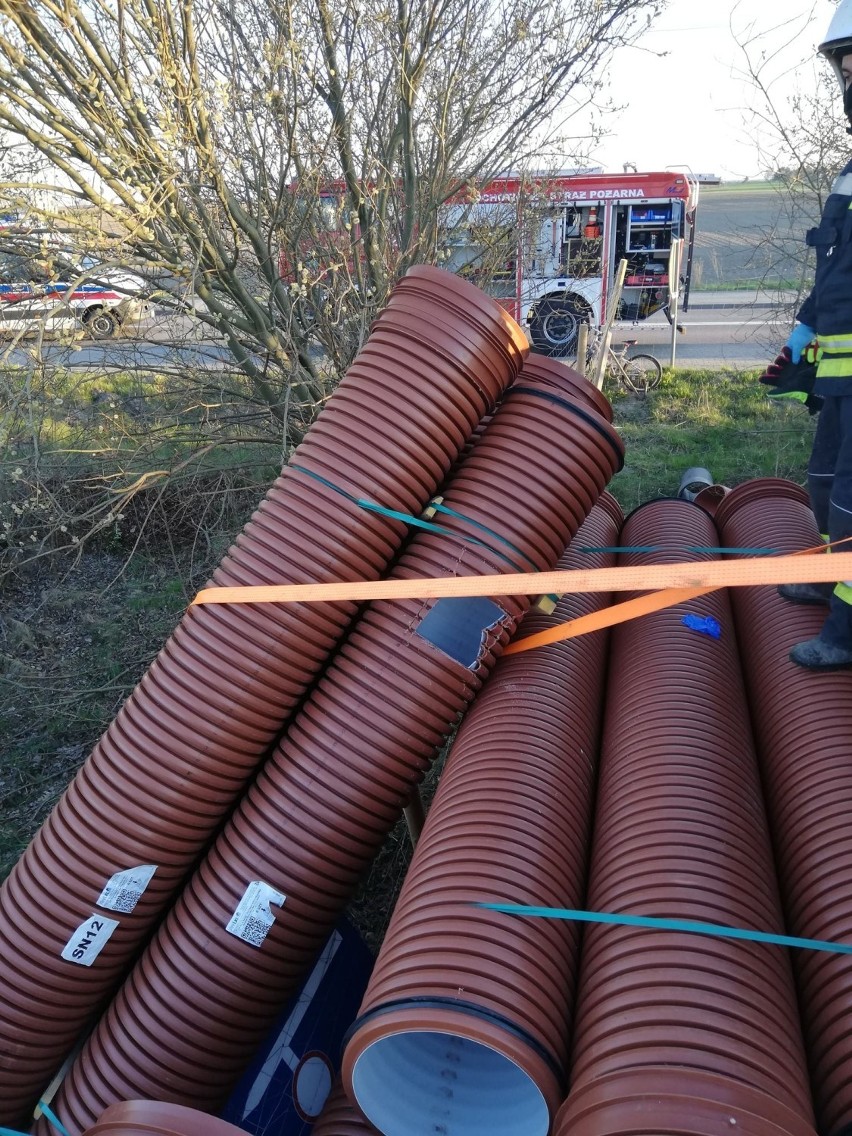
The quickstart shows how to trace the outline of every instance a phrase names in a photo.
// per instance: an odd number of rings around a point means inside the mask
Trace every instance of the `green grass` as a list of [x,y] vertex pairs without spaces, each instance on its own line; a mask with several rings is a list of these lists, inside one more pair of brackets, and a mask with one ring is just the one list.
[[186,563],[176,565],[163,550],[158,563],[140,555],[128,565],[121,555],[90,551],[70,571],[66,563],[43,562],[26,574],[6,581],[0,625],[0,735],[4,739],[0,759],[0,874],[1,880],[116,712],[182,614],[192,589],[203,577],[190,581]]
[[679,370],[665,372],[660,387],[646,396],[632,396],[606,389],[613,402],[615,423],[626,444],[625,468],[613,481],[610,488],[625,509],[631,509],[651,498],[676,494],[684,470],[695,465],[709,470],[717,483],[733,487],[743,481],[762,476],[780,476],[804,484],[815,422],[801,406],[781,407],[771,404],[757,378],[759,372],[712,372]]
[[714,195],[735,192],[741,192],[746,193],[751,192],[773,190],[781,190],[785,188],[784,183],[779,181],[774,181],[752,180],[754,181],[724,182],[720,185],[701,185],[700,194]]

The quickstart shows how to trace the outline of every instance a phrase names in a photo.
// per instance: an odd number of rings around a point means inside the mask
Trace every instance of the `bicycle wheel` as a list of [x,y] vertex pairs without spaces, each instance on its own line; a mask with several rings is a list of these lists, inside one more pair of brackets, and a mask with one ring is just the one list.
[[658,360],[649,354],[637,354],[623,361],[623,367],[625,383],[634,393],[646,393],[658,385],[662,376],[662,367]]

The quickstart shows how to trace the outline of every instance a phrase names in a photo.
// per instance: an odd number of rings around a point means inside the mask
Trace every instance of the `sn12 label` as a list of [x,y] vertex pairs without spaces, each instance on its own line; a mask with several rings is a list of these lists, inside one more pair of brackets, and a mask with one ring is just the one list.
[[100,914],[93,914],[73,932],[61,954],[61,959],[83,966],[91,966],[119,925],[119,921],[108,918]]

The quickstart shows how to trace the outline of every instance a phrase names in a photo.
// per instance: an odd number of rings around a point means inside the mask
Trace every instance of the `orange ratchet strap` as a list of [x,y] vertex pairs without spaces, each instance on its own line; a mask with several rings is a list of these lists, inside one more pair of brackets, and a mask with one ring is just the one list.
[[716,587],[695,588],[669,588],[643,595],[622,603],[604,608],[510,643],[503,651],[503,655],[510,655],[559,642],[613,626],[699,597],[714,591]]
[[[302,584],[212,588],[201,590],[192,604],[343,602],[477,596],[526,595],[619,591],[673,591],[668,596],[638,597],[653,602],[650,612],[693,597],[684,592],[696,594],[724,587],[826,582],[852,578],[852,553],[835,553],[829,557],[797,554],[783,556],[636,566],[499,575]],[[807,552],[824,552],[825,545]]]
[[[692,600],[718,589],[714,586],[682,589],[672,588],[640,596],[628,601],[602,609],[545,630],[509,644],[502,653],[509,655],[563,641],[606,628]],[[783,559],[806,556],[833,551],[836,544],[842,544],[846,541],[840,541],[830,544],[822,543],[810,548],[800,550]],[[840,562],[836,553],[831,562],[832,568],[835,572]],[[792,581],[779,579],[768,583],[784,583]],[[771,560],[777,563],[780,558],[772,556]],[[743,564],[742,560],[725,562]]]

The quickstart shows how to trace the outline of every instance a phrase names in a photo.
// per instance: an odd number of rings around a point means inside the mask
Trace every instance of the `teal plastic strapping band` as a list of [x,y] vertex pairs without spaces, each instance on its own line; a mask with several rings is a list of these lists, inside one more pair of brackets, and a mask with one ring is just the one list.
[[666,551],[679,551],[710,554],[715,556],[726,555],[771,556],[782,555],[782,551],[778,549],[758,548],[720,548],[700,546],[685,546],[681,549],[664,548],[660,546],[613,546],[611,547],[582,547],[578,550],[583,553],[654,553]]
[[484,548],[502,559],[518,572],[522,570],[509,556],[485,542],[469,535],[450,530],[418,517],[389,509],[371,502],[365,499],[354,499],[356,504],[368,511],[402,521],[408,525],[416,527],[447,537],[453,537],[465,543]]
[[852,954],[852,944],[800,938],[694,921],[554,908],[494,903],[475,903],[476,907],[520,916],[642,928],[647,929],[683,932],[840,954]]
[[[70,1136],[68,1129],[59,1119],[47,1103],[43,1101],[39,1101],[38,1107],[51,1125],[56,1129],[60,1136]],[[27,1134],[8,1128],[0,1127],[0,1136],[27,1136]]]
[[[310,470],[295,463],[290,463],[290,467],[312,478],[351,501],[359,507],[363,509],[439,535],[452,537],[476,546],[484,548],[506,562],[517,572],[522,572],[522,568],[503,552],[494,548],[486,542],[465,534],[451,531],[441,526],[410,514],[388,508],[368,499],[357,497],[328,479]],[[432,508],[452,515],[475,527],[487,532],[511,548],[537,572],[537,567],[525,557],[523,553],[510,542],[485,526],[447,507],[432,502]]]
[[535,571],[539,568],[519,549],[510,541],[499,533],[485,525],[468,517],[433,499],[430,505],[434,510],[457,518],[488,534],[511,549]]
[[354,502],[358,501],[353,494],[332,482],[328,479],[300,465],[291,462],[290,467],[305,475],[310,477],[324,485],[328,488]]
[[68,1130],[45,1101],[39,1101],[38,1107],[40,1108],[43,1114],[54,1128],[60,1133],[60,1136],[71,1136]]

